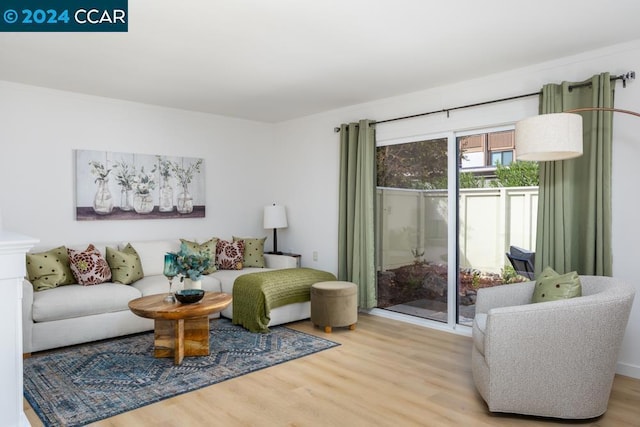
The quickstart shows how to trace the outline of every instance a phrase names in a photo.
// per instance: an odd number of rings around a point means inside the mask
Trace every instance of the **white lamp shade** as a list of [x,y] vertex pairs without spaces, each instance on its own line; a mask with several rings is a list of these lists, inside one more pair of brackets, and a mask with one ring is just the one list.
[[273,205],[264,207],[264,212],[263,225],[265,229],[285,228],[288,226],[286,212],[284,206],[277,205]]
[[515,129],[515,140],[516,158],[520,160],[541,161],[563,160],[577,157],[582,155],[583,151],[582,134],[583,134],[582,119],[580,115],[572,113],[556,113],[552,114],[544,114],[525,119],[517,123]]

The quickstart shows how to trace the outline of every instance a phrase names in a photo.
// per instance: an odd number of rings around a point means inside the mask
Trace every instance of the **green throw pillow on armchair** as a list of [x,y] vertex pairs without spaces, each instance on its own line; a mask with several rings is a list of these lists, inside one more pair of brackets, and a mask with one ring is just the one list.
[[532,301],[534,303],[567,299],[581,296],[581,283],[578,275],[575,271],[561,275],[549,267],[545,268],[536,281]]

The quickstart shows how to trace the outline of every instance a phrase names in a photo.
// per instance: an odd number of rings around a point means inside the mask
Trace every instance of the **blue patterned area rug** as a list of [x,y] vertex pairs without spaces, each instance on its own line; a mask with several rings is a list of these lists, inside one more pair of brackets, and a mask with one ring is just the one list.
[[211,355],[199,357],[186,357],[181,365],[175,366],[172,358],[153,358],[153,332],[145,333],[112,340],[67,348],[34,356],[24,360],[24,396],[46,426],[81,426],[178,395],[337,346],[337,343],[280,326],[270,328],[272,332],[265,334],[253,333],[222,318],[211,322]]

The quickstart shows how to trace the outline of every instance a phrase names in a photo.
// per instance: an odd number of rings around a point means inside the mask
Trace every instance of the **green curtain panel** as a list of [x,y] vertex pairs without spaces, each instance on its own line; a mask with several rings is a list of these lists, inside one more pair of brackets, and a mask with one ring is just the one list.
[[361,120],[360,123],[341,124],[340,137],[339,231],[338,240],[338,280],[354,282],[358,287],[358,302],[360,308],[372,308],[377,306],[376,285],[375,252],[374,230],[375,224],[374,210],[375,196],[375,129],[370,120]]
[[[583,122],[584,155],[574,159],[560,161],[540,162],[540,175],[536,251],[536,276],[548,265],[561,274],[574,271],[584,275],[612,275],[611,237],[611,202],[612,112],[582,112]],[[611,82],[609,73],[601,73],[584,82],[544,85],[540,105],[540,114],[560,112],[583,107],[614,107],[614,86]]]

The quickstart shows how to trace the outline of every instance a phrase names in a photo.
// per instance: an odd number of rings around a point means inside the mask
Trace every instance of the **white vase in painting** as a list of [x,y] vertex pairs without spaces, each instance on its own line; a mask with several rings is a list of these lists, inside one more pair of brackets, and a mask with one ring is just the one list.
[[160,188],[159,201],[159,212],[169,212],[173,211],[173,189],[169,183],[167,178],[164,178],[162,184]]
[[97,179],[98,187],[94,199],[93,208],[96,214],[102,215],[106,215],[111,213],[113,209],[113,200],[112,195],[108,187],[108,179]]
[[187,187],[183,187],[182,192],[178,194],[176,207],[179,213],[184,214],[188,214],[192,213],[193,209],[193,198],[189,192]]
[[120,210],[125,211],[130,211],[133,209],[132,202],[132,190],[123,188],[121,191],[121,199]]
[[139,214],[146,214],[150,213],[153,209],[153,200],[152,196],[148,193],[144,194],[137,193],[134,195],[133,206],[134,210]]

